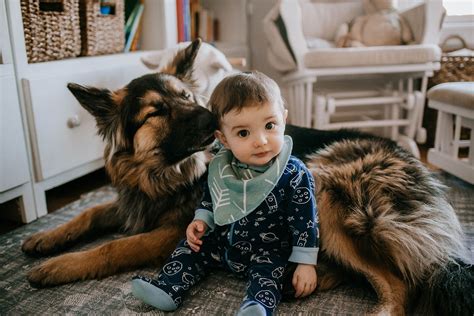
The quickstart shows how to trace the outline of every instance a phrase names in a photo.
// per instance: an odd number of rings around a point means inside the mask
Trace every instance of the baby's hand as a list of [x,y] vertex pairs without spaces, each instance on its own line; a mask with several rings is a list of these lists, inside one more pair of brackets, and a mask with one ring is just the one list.
[[298,264],[298,265],[293,275],[292,283],[295,289],[295,298],[300,298],[305,297],[311,294],[315,289],[317,285],[317,281],[316,266],[309,264]]
[[204,221],[200,220],[193,220],[188,226],[186,231],[186,235],[187,241],[190,246],[191,249],[196,252],[199,252],[200,248],[202,244],[201,238],[204,234],[207,228],[207,224]]

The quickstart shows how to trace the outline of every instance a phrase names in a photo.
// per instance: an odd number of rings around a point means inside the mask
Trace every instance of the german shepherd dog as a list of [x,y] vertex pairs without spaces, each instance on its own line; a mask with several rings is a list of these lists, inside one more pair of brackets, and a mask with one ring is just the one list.
[[[199,39],[177,54],[169,66],[159,73],[145,75],[130,82],[126,87],[114,92],[72,84],[67,86],[83,107],[95,117],[99,133],[106,141],[105,166],[119,197],[115,202],[90,208],[70,221],[50,231],[37,233],[24,241],[22,248],[25,253],[33,255],[48,255],[62,250],[85,237],[93,237],[105,231],[119,230],[129,233],[129,237],[120,238],[89,250],[64,254],[47,260],[29,272],[28,279],[33,286],[42,287],[107,276],[146,265],[160,265],[171,253],[177,243],[181,239],[201,196],[202,177],[206,172],[206,165],[212,157],[210,147],[217,121],[193,92],[195,87],[192,77],[193,62],[200,46]],[[439,314],[472,315],[474,311],[473,283],[474,273],[464,243],[460,225],[454,211],[445,198],[443,187],[418,160],[389,140],[349,131],[330,132],[287,126],[287,133],[294,138],[294,154],[304,159],[316,179],[320,228],[321,252],[318,264],[318,290],[334,288],[347,275],[363,276],[372,285],[380,301],[373,313],[401,315],[408,311],[409,299],[420,292],[426,308]]]

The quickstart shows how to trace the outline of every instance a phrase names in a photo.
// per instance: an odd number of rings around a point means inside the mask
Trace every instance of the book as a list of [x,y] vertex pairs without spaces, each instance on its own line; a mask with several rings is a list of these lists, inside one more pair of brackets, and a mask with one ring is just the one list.
[[199,26],[199,19],[200,1],[198,0],[190,0],[190,12],[191,36],[191,40],[195,39],[199,36],[198,32]]
[[140,3],[138,2],[134,5],[133,9],[128,16],[124,27],[125,35],[125,41],[127,41],[130,35],[130,33],[133,23],[134,20],[138,11]]
[[184,9],[184,0],[176,0],[176,6],[177,22],[177,26],[178,42],[182,42],[185,41],[185,29],[184,20],[185,16]]
[[143,25],[142,20],[140,20],[138,26],[138,27],[132,40],[132,45],[131,43],[130,51],[136,51],[140,49],[140,36],[142,31],[142,27]]
[[142,18],[144,7],[145,6],[141,3],[137,4],[138,8],[136,14],[134,17],[132,24],[130,28],[130,31],[126,40],[124,51],[125,52],[129,52],[131,48],[133,40],[136,35],[138,29]]
[[191,39],[191,20],[190,5],[190,1],[188,0],[183,0],[183,5],[184,33],[184,40],[186,41],[190,41]]

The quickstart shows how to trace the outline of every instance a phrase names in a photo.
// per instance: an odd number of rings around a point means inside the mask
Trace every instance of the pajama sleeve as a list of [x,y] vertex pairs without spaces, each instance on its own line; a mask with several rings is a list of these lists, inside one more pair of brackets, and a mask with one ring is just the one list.
[[315,189],[314,180],[311,173],[302,162],[294,158],[289,163],[295,166],[289,169],[292,170],[288,184],[288,197],[289,201],[287,211],[287,218],[292,236],[292,252],[288,261],[299,263],[311,264],[316,265],[319,248],[319,231],[316,200],[314,195]]
[[195,212],[194,220],[198,219],[204,221],[208,226],[211,231],[215,228],[213,209],[212,199],[211,198],[209,188],[209,187],[206,180],[206,182],[203,186],[203,197],[200,203]]

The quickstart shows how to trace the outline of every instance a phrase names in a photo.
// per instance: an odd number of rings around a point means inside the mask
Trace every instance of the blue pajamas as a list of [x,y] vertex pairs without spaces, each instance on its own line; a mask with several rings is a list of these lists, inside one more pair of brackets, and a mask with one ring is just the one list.
[[181,241],[162,269],[156,280],[156,285],[171,296],[177,306],[181,305],[182,299],[188,290],[215,268],[223,268],[233,273],[239,277],[248,279],[246,300],[257,301],[271,313],[281,299],[282,279],[283,273],[288,262],[288,253],[280,253],[280,251],[263,251],[252,254],[247,252],[243,254],[239,262],[226,260],[226,255],[229,249],[225,247],[220,247],[218,241],[222,240],[213,232],[203,238],[203,244],[199,252],[192,251],[185,240]]
[[207,185],[200,205],[194,218],[204,220],[210,228],[202,239],[203,243],[198,253],[192,251],[185,240],[181,241],[164,266],[155,280],[142,279],[163,291],[164,296],[170,296],[176,307],[180,305],[186,292],[216,267],[220,267],[230,271],[239,277],[246,278],[248,283],[243,305],[255,303],[264,307],[267,315],[271,315],[280,301],[284,271],[289,262],[311,264],[316,265],[319,242],[318,220],[314,195],[314,179],[301,161],[291,155],[289,161],[277,184],[259,207],[246,216],[228,225],[216,225],[213,220],[212,201]]

